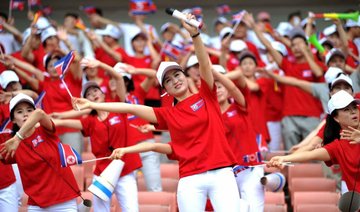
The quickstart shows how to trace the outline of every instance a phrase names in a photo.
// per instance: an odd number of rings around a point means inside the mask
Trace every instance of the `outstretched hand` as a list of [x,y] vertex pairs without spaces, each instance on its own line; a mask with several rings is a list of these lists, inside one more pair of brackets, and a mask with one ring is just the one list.
[[125,153],[125,152],[124,148],[118,148],[114,150],[110,156],[111,159],[121,159]]
[[83,98],[72,98],[72,101],[73,109],[78,111],[81,110],[87,109],[91,107],[91,101],[88,100]]
[[18,137],[14,136],[14,137],[8,140],[4,143],[0,145],[1,146],[0,153],[1,155],[6,154],[5,159],[8,159],[10,157],[14,157],[16,151],[20,143],[20,139]]
[[[186,23],[185,21],[181,21],[183,27],[189,32],[190,36],[192,36],[198,33],[199,32],[197,28],[191,25]],[[186,16],[188,20],[193,19],[195,19],[195,16],[191,14],[186,14]]]
[[284,167],[284,161],[283,156],[274,156],[276,157],[272,157],[269,162],[266,163],[266,166],[269,167],[273,167],[281,169],[285,168]]
[[80,64],[82,67],[95,68],[99,67],[100,63],[100,61],[99,61],[94,58],[83,58],[80,62]]
[[360,130],[354,128],[350,126],[349,125],[348,129],[341,130],[343,131],[340,133],[341,139],[348,140],[350,140],[349,144],[359,144],[360,142]]

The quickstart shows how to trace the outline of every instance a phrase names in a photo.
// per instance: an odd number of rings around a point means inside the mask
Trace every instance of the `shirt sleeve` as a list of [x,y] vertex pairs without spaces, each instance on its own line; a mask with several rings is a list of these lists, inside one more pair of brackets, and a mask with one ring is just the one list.
[[166,130],[168,129],[167,122],[167,118],[168,108],[164,107],[160,107],[162,108],[153,108],[153,110],[156,116],[157,122],[158,123],[154,124],[155,128],[161,130]]
[[175,152],[173,148],[173,146],[171,140],[168,144],[171,146],[172,152],[171,154],[167,154],[167,158],[170,160],[179,160],[179,158],[177,154]]
[[216,93],[217,89],[215,85],[215,84],[214,82],[213,88],[211,91],[210,88],[205,80],[201,79],[201,85],[199,90],[199,94],[202,96],[209,97],[209,98],[217,101],[217,95]]
[[340,154],[338,152],[339,149],[338,144],[339,140],[336,140],[332,142],[331,143],[324,146],[323,148],[325,148],[330,156],[330,160],[329,161],[325,161],[325,164],[328,166],[330,166],[334,164],[338,164],[338,159],[337,161],[336,155]]

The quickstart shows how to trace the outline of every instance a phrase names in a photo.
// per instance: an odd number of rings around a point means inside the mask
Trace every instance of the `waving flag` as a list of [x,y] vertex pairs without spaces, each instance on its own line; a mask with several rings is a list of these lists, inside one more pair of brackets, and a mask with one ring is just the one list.
[[9,129],[10,126],[9,125],[11,122],[10,118],[8,118],[1,124],[0,129],[0,134],[3,133],[7,133],[11,132],[11,129]]
[[40,6],[41,4],[41,0],[28,0],[28,5],[32,7],[36,6]]
[[96,12],[96,7],[92,6],[82,6],[81,5],[80,10],[84,11],[87,15],[95,14]]
[[42,103],[42,101],[46,93],[45,91],[42,91],[38,97],[35,101],[34,104],[35,102],[35,107],[38,108],[43,108]]
[[55,69],[59,75],[60,79],[63,79],[67,70],[68,70],[71,63],[74,59],[75,55],[74,56],[74,51],[70,51],[68,54],[56,62],[54,64]]
[[42,15],[42,11],[37,11],[34,15],[34,17],[32,23],[35,24],[36,24],[38,20]]
[[81,19],[77,19],[75,24],[75,28],[76,27],[81,30],[85,31],[86,30],[86,26],[85,25]]
[[184,49],[182,48],[184,47],[178,46],[169,42],[165,42],[163,48],[163,53],[168,56],[173,58],[173,59],[177,60],[178,56],[183,53]]
[[223,16],[229,14],[231,11],[230,7],[226,4],[221,4],[216,7],[216,12],[217,10],[218,15]]
[[235,23],[240,23],[244,16],[246,12],[247,11],[243,10],[233,15],[232,18],[233,19],[232,22]]
[[61,167],[67,167],[73,165],[82,164],[82,160],[80,154],[75,151],[71,146],[67,144],[63,144],[59,142],[58,145],[59,153],[60,157]]
[[25,6],[25,2],[24,1],[14,0],[12,1],[10,1],[10,8],[13,10],[17,10],[21,11],[24,10]]

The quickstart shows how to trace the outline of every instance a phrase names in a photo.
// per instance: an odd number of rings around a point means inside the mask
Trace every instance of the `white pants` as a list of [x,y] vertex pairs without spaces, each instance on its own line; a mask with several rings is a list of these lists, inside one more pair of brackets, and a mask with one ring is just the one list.
[[13,171],[16,178],[16,191],[17,195],[18,205],[21,206],[22,200],[22,199],[24,192],[21,179],[20,173],[18,167],[18,165],[16,164],[12,164]]
[[[137,191],[138,193],[137,187],[135,173],[133,172],[129,174],[119,178],[119,179],[114,190],[114,191],[122,212],[138,212],[138,196]],[[110,208],[111,200],[109,201],[105,201],[99,198],[94,195],[93,198],[93,206],[94,212],[110,212]],[[94,176],[93,182],[95,179],[99,176]]]
[[341,180],[341,194],[343,194],[349,191],[345,181]]
[[238,212],[240,208],[240,199],[237,187],[235,178],[231,167],[227,168],[223,168],[205,172],[198,174],[180,178],[177,191],[177,199],[179,210],[181,212],[203,212],[205,208],[207,197],[210,199],[215,212]]
[[72,199],[72,200],[54,205],[44,208],[40,208],[39,206],[35,206],[29,205],[28,208],[28,212],[77,212],[77,205],[76,198]]
[[[161,177],[160,170],[160,156],[158,153],[151,151],[147,152],[139,153],[142,161],[142,168],[139,169],[143,172],[143,173],[145,180],[147,190],[157,192],[162,191]],[[153,143],[156,141],[153,139],[148,139],[142,142],[149,142]]]
[[268,145],[270,151],[276,151],[280,150],[282,142],[282,138],[281,123],[280,121],[276,122],[269,121],[268,123],[267,121],[267,125],[271,140],[269,144]]
[[17,194],[16,183],[14,183],[9,186],[0,190],[0,211],[13,212],[17,212],[18,210],[18,205]]
[[250,207],[249,206],[249,211],[251,212],[255,212],[264,211],[264,198],[265,193],[263,185],[260,183],[260,179],[264,176],[264,168],[262,167],[255,167],[253,168],[249,168],[238,173],[236,179],[240,196],[241,199],[247,201]]

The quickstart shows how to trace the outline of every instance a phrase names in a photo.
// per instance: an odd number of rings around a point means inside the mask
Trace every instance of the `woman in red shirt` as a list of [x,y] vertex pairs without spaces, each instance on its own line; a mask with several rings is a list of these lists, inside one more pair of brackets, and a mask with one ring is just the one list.
[[[177,200],[180,211],[204,211],[207,197],[210,199],[215,211],[238,211],[241,206],[240,199],[232,168],[236,161],[227,141],[219,106],[217,102],[216,88],[211,70],[211,65],[199,32],[197,29],[183,22],[183,26],[190,34],[193,39],[196,54],[198,59],[201,79],[201,86],[198,94],[191,94],[186,77],[181,67],[176,62],[162,62],[157,73],[159,84],[164,87],[168,94],[175,97],[177,104],[173,107],[152,108],[147,106],[122,103],[99,103],[91,102],[85,99],[75,99],[80,109],[90,108],[92,109],[133,114],[155,124],[158,129],[170,130],[171,140],[168,144],[156,143],[141,143],[131,147],[117,149],[112,153],[112,158],[121,158],[126,153],[153,151],[167,154],[170,159],[179,160],[179,169],[180,179],[177,192]],[[195,16],[188,16],[189,20]]]
[[[28,204],[28,211],[56,211],[58,210],[77,211],[76,198],[80,195],[80,191],[78,187],[70,167],[62,168],[59,155],[58,148],[59,139],[56,135],[55,131],[55,127],[49,116],[46,115],[44,111],[40,109],[36,109],[33,101],[30,97],[24,94],[19,94],[10,101],[10,116],[13,123],[13,137],[6,142],[2,150],[2,154],[5,163],[17,163],[19,169],[24,190],[29,197]],[[35,127],[36,123],[41,126]]]

